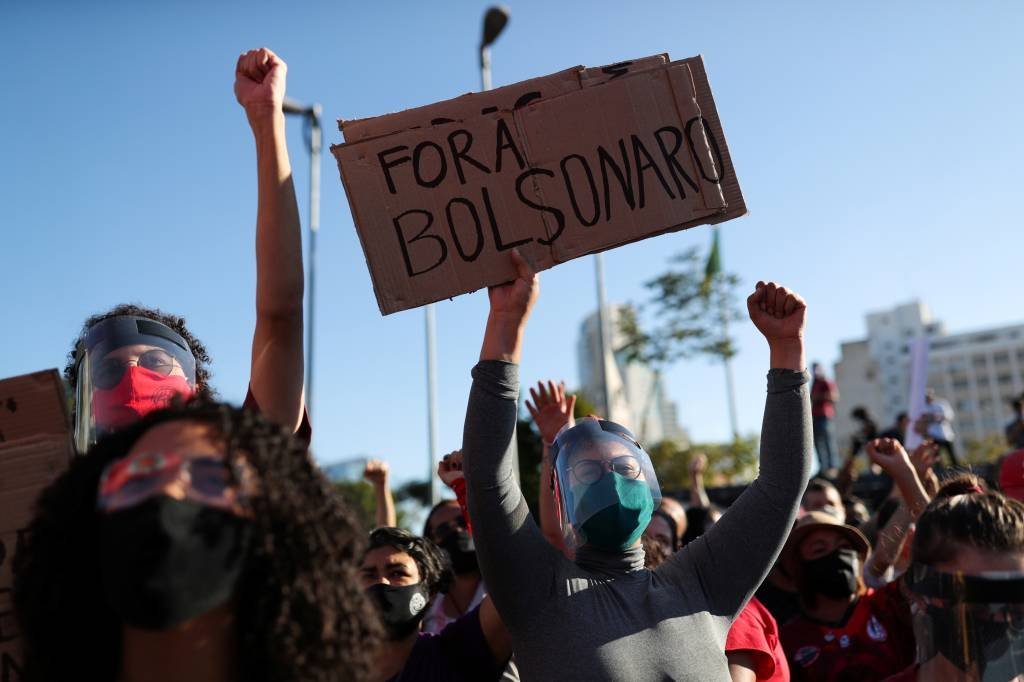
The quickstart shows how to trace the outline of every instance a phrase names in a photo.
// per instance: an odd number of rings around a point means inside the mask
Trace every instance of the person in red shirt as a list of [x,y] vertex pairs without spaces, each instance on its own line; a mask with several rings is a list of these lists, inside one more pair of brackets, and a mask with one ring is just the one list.
[[832,435],[832,421],[835,415],[835,404],[839,398],[838,390],[834,382],[826,377],[823,369],[819,363],[812,363],[813,381],[811,389],[812,421],[814,444],[818,457],[822,474],[839,466],[839,461]]
[[783,561],[798,585],[800,613],[781,628],[781,638],[793,680],[819,680],[825,682],[882,679],[907,667],[914,659],[914,643],[910,610],[896,582],[878,590],[866,588],[861,578],[862,567],[870,551],[866,538],[856,528],[840,523],[833,515],[813,510],[799,520],[783,552]]
[[728,633],[725,650],[728,661],[732,682],[751,682],[755,681],[786,682],[790,681],[790,671],[780,639],[778,626],[774,618],[756,597],[752,597],[733,623]]

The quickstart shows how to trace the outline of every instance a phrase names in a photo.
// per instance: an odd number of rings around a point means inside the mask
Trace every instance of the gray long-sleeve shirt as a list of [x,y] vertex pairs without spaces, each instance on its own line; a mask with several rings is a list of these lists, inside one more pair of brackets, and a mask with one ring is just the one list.
[[523,680],[730,680],[723,647],[730,624],[768,572],[790,532],[811,465],[812,446],[807,373],[773,369],[768,376],[768,393],[762,430],[759,476],[712,529],[653,571],[644,570],[641,548],[622,553],[604,553],[584,546],[571,562],[544,539],[513,476],[511,444],[517,417],[518,365],[497,361],[482,361],[475,367],[464,432],[463,451],[469,503],[480,566],[490,594],[511,635]]

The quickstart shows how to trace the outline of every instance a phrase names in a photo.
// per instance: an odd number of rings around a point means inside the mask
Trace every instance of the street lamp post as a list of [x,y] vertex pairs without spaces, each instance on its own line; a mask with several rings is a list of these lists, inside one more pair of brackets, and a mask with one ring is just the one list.
[[[430,482],[430,500],[432,507],[439,500],[440,494],[437,478],[434,471],[438,458],[437,395],[436,384],[436,330],[434,304],[428,304],[425,309],[425,323],[427,367],[428,420],[429,461],[427,475]],[[482,37],[479,48],[482,90],[491,90],[490,45],[498,38],[508,21],[509,15],[508,8],[493,6],[487,10],[484,18]],[[514,468],[518,479],[518,460],[514,457]]]
[[320,176],[322,141],[321,114],[323,109],[319,103],[308,105],[301,104],[289,98],[284,98],[283,107],[284,114],[298,115],[303,117],[310,127],[308,146],[310,154],[308,266],[309,271],[308,296],[308,335],[307,340],[305,383],[307,412],[312,418],[312,410],[314,377],[315,299],[316,267],[316,243],[320,219]]

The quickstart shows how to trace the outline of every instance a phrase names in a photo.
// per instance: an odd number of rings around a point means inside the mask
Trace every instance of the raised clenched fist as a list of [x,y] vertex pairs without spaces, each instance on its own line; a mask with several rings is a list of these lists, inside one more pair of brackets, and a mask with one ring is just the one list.
[[261,48],[240,54],[236,67],[234,90],[236,98],[250,116],[281,111],[286,88],[287,64],[272,51],[266,48]]
[[448,487],[452,487],[453,483],[459,479],[464,478],[461,450],[455,450],[442,458],[438,465],[437,473],[439,477]]
[[375,459],[371,459],[366,463],[363,475],[364,479],[376,486],[382,486],[387,484],[389,472],[389,467],[386,461]]
[[882,467],[891,477],[896,478],[901,474],[909,471],[913,474],[914,470],[910,458],[900,442],[891,438],[877,438],[866,443],[865,449],[872,462]]
[[806,303],[798,294],[773,282],[758,282],[754,291],[747,299],[748,312],[751,320],[757,328],[765,337],[770,345],[780,343],[802,343],[805,321]]

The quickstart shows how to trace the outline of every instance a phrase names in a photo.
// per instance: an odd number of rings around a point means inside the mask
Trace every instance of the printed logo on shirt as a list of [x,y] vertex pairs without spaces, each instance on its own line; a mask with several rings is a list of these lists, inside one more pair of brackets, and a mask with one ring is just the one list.
[[885,641],[887,638],[887,632],[883,625],[878,621],[876,617],[872,615],[867,622],[867,635],[873,640],[879,642]]
[[801,666],[806,668],[813,664],[818,658],[820,654],[820,648],[812,645],[810,646],[804,646],[797,650],[794,656],[794,661]]
[[410,600],[410,606],[409,606],[411,615],[417,615],[426,605],[426,600],[421,593],[415,593]]

